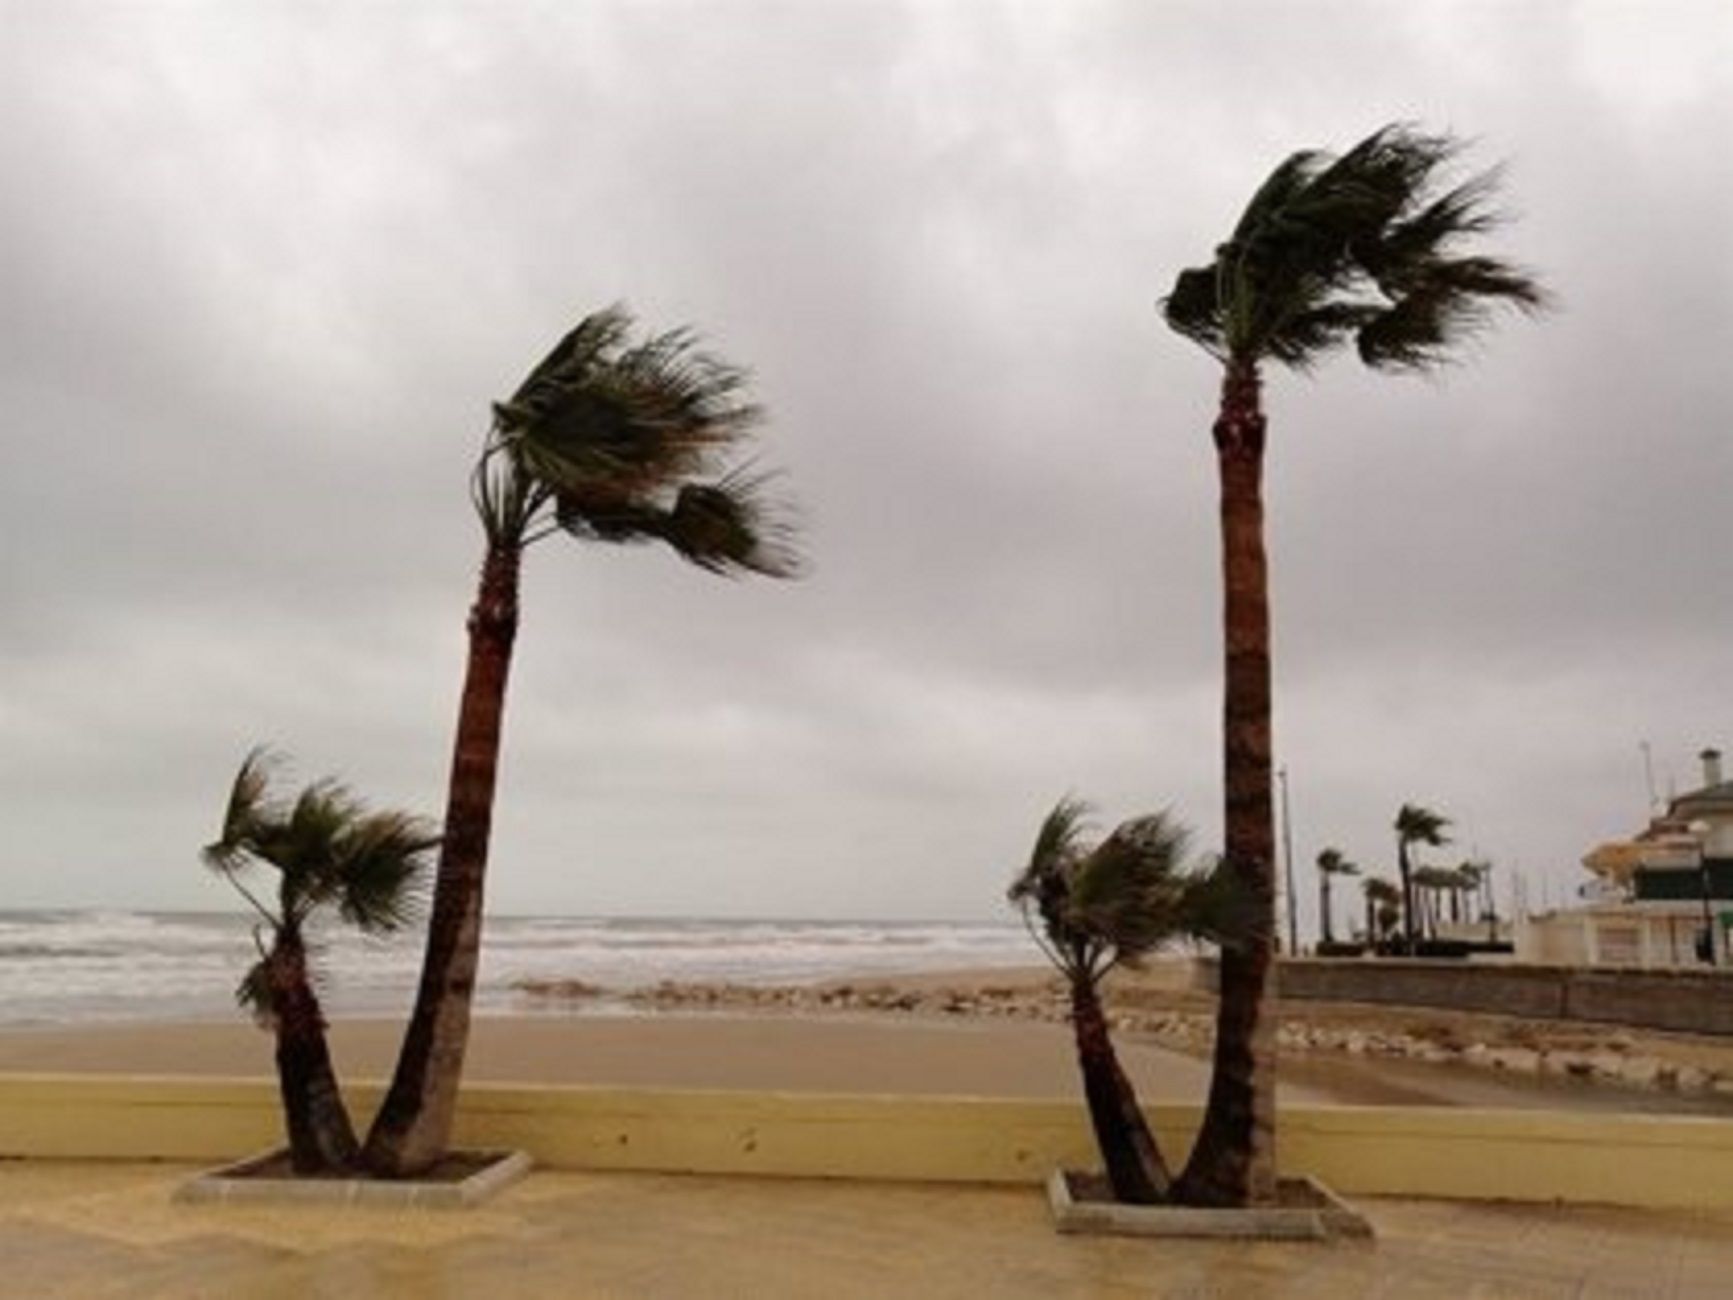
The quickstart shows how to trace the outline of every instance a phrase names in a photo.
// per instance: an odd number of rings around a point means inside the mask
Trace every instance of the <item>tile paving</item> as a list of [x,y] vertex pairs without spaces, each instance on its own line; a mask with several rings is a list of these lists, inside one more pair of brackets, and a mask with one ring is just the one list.
[[1393,1297],[1693,1300],[1733,1296],[1733,1216],[1386,1199],[1360,1201],[1380,1233],[1376,1243],[1229,1243],[1062,1237],[1051,1230],[1041,1189],[638,1174],[536,1173],[481,1209],[462,1211],[173,1204],[169,1194],[193,1169],[186,1166],[0,1161],[0,1297],[317,1297],[720,1297],[938,1297],[1064,1297],[1205,1299]]

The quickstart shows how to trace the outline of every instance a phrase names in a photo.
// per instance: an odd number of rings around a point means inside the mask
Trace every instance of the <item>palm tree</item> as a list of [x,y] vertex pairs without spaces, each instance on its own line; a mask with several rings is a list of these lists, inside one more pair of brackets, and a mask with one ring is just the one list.
[[1149,954],[1178,937],[1224,939],[1236,923],[1223,876],[1183,868],[1188,832],[1164,813],[1127,820],[1093,849],[1084,843],[1087,806],[1070,798],[1061,801],[1044,820],[1028,863],[1008,890],[1040,948],[1068,982],[1077,1055],[1093,1128],[1116,1200],[1145,1205],[1170,1198],[1172,1178],[1113,1048],[1099,993],[1103,979],[1117,966],[1134,968]]
[[1357,865],[1347,860],[1340,850],[1330,847],[1321,851],[1315,859],[1319,874],[1322,941],[1327,944],[1333,943],[1331,904],[1331,881],[1335,875],[1350,876],[1360,873]]
[[1366,913],[1365,925],[1368,944],[1376,946],[1396,922],[1401,894],[1395,885],[1382,878],[1372,877],[1362,882]]
[[1538,308],[1543,295],[1533,279],[1504,261],[1461,251],[1462,242],[1496,224],[1488,204],[1497,179],[1491,172],[1440,190],[1441,170],[1460,148],[1453,139],[1389,125],[1335,158],[1317,151],[1296,152],[1271,172],[1209,264],[1181,271],[1163,305],[1167,324],[1205,349],[1224,368],[1219,413],[1213,427],[1221,490],[1225,682],[1223,747],[1225,858],[1258,902],[1260,934],[1222,960],[1214,1070],[1204,1125],[1182,1178],[1197,1203],[1242,1204],[1274,1195],[1274,1035],[1264,1008],[1274,935],[1274,836],[1271,800],[1271,685],[1267,570],[1263,534],[1262,478],[1266,425],[1261,405],[1261,367],[1268,361],[1304,371],[1352,340],[1363,363],[1375,369],[1424,370],[1449,359],[1455,345],[1484,322],[1495,305]]
[[[440,841],[430,823],[398,811],[370,811],[344,787],[329,778],[309,785],[290,803],[267,797],[271,757],[257,748],[243,762],[232,784],[219,838],[203,850],[204,862],[227,879],[261,918],[253,936],[260,955],[237,987],[236,999],[276,1035],[276,1063],[293,1170],[302,1174],[354,1171],[360,1150],[331,1063],[307,937],[308,922],[319,911],[334,908],[340,918],[369,934],[393,933],[412,919],[429,853]],[[258,865],[278,872],[274,900],[267,901],[246,884],[242,876]]]
[[1417,901],[1413,876],[1414,868],[1409,849],[1414,844],[1439,847],[1450,842],[1444,831],[1451,824],[1449,819],[1425,807],[1403,803],[1393,824],[1398,838],[1398,862],[1402,885],[1402,904],[1404,940],[1408,953],[1413,954],[1417,942],[1416,915]]
[[560,533],[589,543],[665,542],[682,558],[710,572],[790,577],[797,568],[789,531],[763,498],[767,475],[724,464],[759,424],[760,411],[746,400],[746,373],[698,349],[694,334],[682,329],[631,342],[632,319],[617,305],[585,317],[528,376],[509,401],[498,403],[471,478],[471,496],[486,542],[477,595],[468,618],[469,651],[450,776],[446,824],[417,999],[388,1094],[368,1136],[364,1160],[387,1177],[414,1174],[438,1159],[447,1145],[462,1067],[479,952],[484,882],[507,678],[517,626],[520,561],[527,547]]
[[1492,862],[1486,859],[1470,859],[1460,864],[1457,870],[1464,881],[1465,891],[1480,902],[1482,919],[1488,924],[1488,942],[1497,942],[1497,920],[1491,884]]
[[[1462,883],[1456,871],[1452,868],[1419,866],[1413,870],[1412,879],[1419,906],[1421,932],[1425,938],[1437,939],[1439,926],[1445,919],[1446,899],[1452,900],[1452,907]],[[1454,910],[1451,919],[1456,919]]]

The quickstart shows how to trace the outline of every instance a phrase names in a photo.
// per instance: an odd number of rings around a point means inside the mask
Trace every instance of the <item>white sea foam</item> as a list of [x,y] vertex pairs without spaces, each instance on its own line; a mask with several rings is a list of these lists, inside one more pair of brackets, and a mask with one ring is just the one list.
[[[476,1005],[482,1013],[535,1010],[512,987],[521,978],[573,978],[620,991],[665,980],[775,983],[953,968],[1025,964],[1039,959],[1024,932],[1013,924],[918,923],[550,917],[488,919]],[[200,1019],[234,1016],[232,990],[255,954],[248,916],[103,910],[99,911],[0,911],[0,1025],[60,1024],[114,1020]],[[317,935],[323,959],[322,995],[333,1015],[400,1015],[407,1009],[418,977],[421,948],[417,933],[382,942],[335,930]]]

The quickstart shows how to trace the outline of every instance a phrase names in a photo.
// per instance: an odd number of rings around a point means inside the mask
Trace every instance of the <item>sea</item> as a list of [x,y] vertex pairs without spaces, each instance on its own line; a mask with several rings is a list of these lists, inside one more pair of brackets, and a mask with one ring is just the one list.
[[[554,1008],[514,987],[520,979],[578,979],[615,993],[596,1000],[595,1011],[627,1010],[616,995],[666,980],[776,984],[969,968],[1026,966],[1043,960],[1018,923],[992,923],[499,916],[486,920],[475,1008],[478,1014],[534,1014]],[[239,1015],[232,992],[256,956],[252,922],[245,914],[123,910],[0,910],[0,1028],[119,1022],[222,1019]],[[412,1003],[422,955],[419,930],[380,940],[337,928],[315,932],[321,1000],[330,1016],[402,1016]]]

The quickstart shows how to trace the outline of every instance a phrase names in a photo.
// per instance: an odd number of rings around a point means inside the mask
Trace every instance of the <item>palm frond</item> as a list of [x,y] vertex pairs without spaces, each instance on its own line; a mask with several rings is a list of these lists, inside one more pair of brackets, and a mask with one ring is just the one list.
[[1189,932],[1191,920],[1185,909],[1190,881],[1183,865],[1189,833],[1165,812],[1130,819],[1119,826],[1078,866],[1070,899],[1070,915],[1072,926],[1111,945],[1121,961],[1135,961],[1171,940]]
[[201,851],[201,857],[212,869],[227,872],[234,871],[243,859],[248,845],[274,814],[265,799],[271,772],[281,761],[266,745],[253,747],[245,757],[233,780],[222,818],[219,837]]
[[764,491],[778,476],[747,467],[710,484],[687,484],[682,486],[666,519],[665,539],[686,560],[709,571],[726,574],[749,572],[787,579],[802,569],[789,507]]
[[1019,908],[1037,938],[1054,964],[1069,973],[1079,964],[1078,935],[1070,925],[1069,901],[1073,875],[1085,851],[1083,841],[1090,812],[1087,803],[1067,795],[1044,817],[1028,862],[1014,879],[1008,891],[1008,899]]
[[274,1029],[277,1020],[272,990],[272,981],[269,956],[263,956],[249,967],[234,990],[235,1001],[261,1028]]
[[419,917],[430,863],[428,856],[441,842],[441,836],[429,821],[403,812],[391,810],[366,814],[348,828],[335,852],[333,893],[340,917],[367,933],[389,933],[405,927]]
[[1317,855],[1316,864],[1319,871],[1327,875],[1358,875],[1360,870],[1356,864],[1348,860],[1341,851],[1333,847],[1327,847]]
[[1209,267],[1183,270],[1162,306],[1168,325],[1216,355],[1255,362],[1266,358],[1303,371],[1351,340],[1367,365],[1421,370],[1442,363],[1501,306],[1533,311],[1545,305],[1546,296],[1533,276],[1496,258],[1459,254],[1460,243],[1495,227],[1500,217],[1490,204],[1501,178],[1495,168],[1437,193],[1437,178],[1462,147],[1450,136],[1427,134],[1405,123],[1383,127],[1336,158],[1308,150],[1284,159],[1257,190]]
[[1177,275],[1173,288],[1160,304],[1166,324],[1177,332],[1191,339],[1220,359],[1225,349],[1225,325],[1222,297],[1218,290],[1219,276],[1217,266],[1185,268]]
[[1362,881],[1362,892],[1376,904],[1394,904],[1400,901],[1401,893],[1399,887],[1390,881],[1380,877],[1368,877]]
[[1404,803],[1399,810],[1393,826],[1400,840],[1406,843],[1417,843],[1435,847],[1450,843],[1444,832],[1451,824],[1450,819],[1430,809],[1421,806]]

